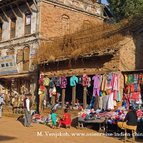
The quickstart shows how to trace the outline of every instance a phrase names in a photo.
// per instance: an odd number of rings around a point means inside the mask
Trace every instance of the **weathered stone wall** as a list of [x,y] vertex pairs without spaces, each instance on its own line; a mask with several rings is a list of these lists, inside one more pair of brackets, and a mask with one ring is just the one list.
[[134,39],[134,41],[136,48],[134,55],[135,53],[135,63],[136,69],[139,69],[137,70],[142,69],[143,69],[143,33],[142,32],[140,33],[135,35],[133,41]]
[[79,10],[73,9],[69,7],[62,6],[58,4],[50,3],[46,1],[42,1],[44,2],[41,2],[40,11],[40,31],[41,37],[47,39],[50,37],[63,36],[64,34],[68,34],[73,33],[82,27],[80,26],[84,24],[83,23],[89,24],[101,22],[103,20],[95,15],[85,12]]
[[135,70],[136,68],[135,62],[136,58],[136,46],[134,42],[134,39],[131,37],[127,37],[121,42],[120,43],[120,47],[121,45],[120,52],[120,61],[119,70],[122,71],[128,71]]

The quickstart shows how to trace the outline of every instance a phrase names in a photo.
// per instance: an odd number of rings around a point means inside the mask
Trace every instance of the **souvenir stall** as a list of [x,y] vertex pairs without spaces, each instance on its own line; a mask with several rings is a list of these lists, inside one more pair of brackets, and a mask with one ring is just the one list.
[[[53,105],[61,99],[62,103],[62,107],[64,107],[65,102],[66,90],[72,91],[70,92],[72,93],[69,92],[67,96],[71,95],[71,99],[72,107],[76,107],[75,106],[77,100],[77,94],[80,94],[82,97],[82,102],[81,104],[84,109],[86,108],[104,110],[113,110],[116,105],[117,107],[117,102],[121,102],[120,87],[120,77],[121,73],[119,72],[115,72],[111,73],[98,75],[100,74],[90,75],[85,74],[78,76],[74,75],[66,77],[66,75],[64,75],[57,77],[55,75],[51,77],[46,76],[42,73],[40,74],[39,83],[39,92],[38,92],[40,99],[40,105],[41,105],[44,99],[48,96],[47,101],[48,99],[50,103],[50,97],[52,100],[52,105]],[[87,101],[88,91],[89,87],[90,87],[92,94],[90,98],[89,106],[87,106]],[[82,85],[82,93],[77,92]],[[73,90],[69,90],[70,87]]]
[[[92,77],[92,80],[94,80],[93,87],[93,96],[89,106],[90,107],[78,113],[78,125],[83,127],[85,125],[83,124],[94,123],[104,124],[104,129],[108,130],[110,126],[111,125],[115,125],[117,128],[117,122],[119,121],[123,121],[128,111],[129,105],[133,106],[136,110],[138,118],[138,129],[141,134],[143,130],[140,129],[140,124],[142,124],[143,117],[142,102],[142,94],[143,74],[141,73],[124,74],[124,83],[125,83],[124,87],[124,91],[123,98],[120,94],[119,86],[120,82],[120,74],[118,73],[108,73],[110,74],[100,75],[96,75]],[[116,108],[117,101],[121,101],[122,105],[117,107]],[[105,81],[103,80],[106,79]]]
[[123,103],[126,108],[130,107],[128,106],[131,105],[135,107],[133,108],[141,108],[142,103],[143,99],[143,95],[142,91],[143,87],[143,73],[137,73],[133,72],[135,73],[124,73],[124,80],[125,84],[124,89],[124,94]]

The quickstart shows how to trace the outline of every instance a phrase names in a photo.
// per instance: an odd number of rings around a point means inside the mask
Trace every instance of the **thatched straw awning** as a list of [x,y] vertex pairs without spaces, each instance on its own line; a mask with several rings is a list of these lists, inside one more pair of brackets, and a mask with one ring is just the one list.
[[63,37],[58,37],[50,38],[48,42],[42,42],[40,47],[37,51],[37,53],[33,61],[36,64],[40,64],[45,62],[54,62],[59,60],[70,59],[75,59],[81,57],[96,55],[112,54],[119,48],[118,43],[124,39],[122,32],[125,27],[126,23],[127,22],[123,22],[119,24],[108,25],[110,24],[93,24],[87,27],[83,26],[76,32],[72,34],[67,35]]

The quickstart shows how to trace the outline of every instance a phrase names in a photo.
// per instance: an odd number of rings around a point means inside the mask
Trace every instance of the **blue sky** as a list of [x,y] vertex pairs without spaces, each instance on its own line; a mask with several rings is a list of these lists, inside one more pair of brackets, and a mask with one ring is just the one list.
[[103,5],[104,4],[107,4],[107,0],[102,0]]

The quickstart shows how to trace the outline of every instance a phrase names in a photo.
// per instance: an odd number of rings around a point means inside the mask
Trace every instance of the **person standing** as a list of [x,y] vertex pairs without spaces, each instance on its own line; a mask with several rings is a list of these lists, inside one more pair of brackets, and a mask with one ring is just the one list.
[[26,127],[30,127],[31,125],[31,105],[32,107],[31,96],[32,96],[31,93],[27,93],[26,95],[25,93],[24,106],[24,115],[25,113],[24,126]]
[[2,116],[2,107],[4,103],[4,98],[2,94],[0,94],[0,119]]

